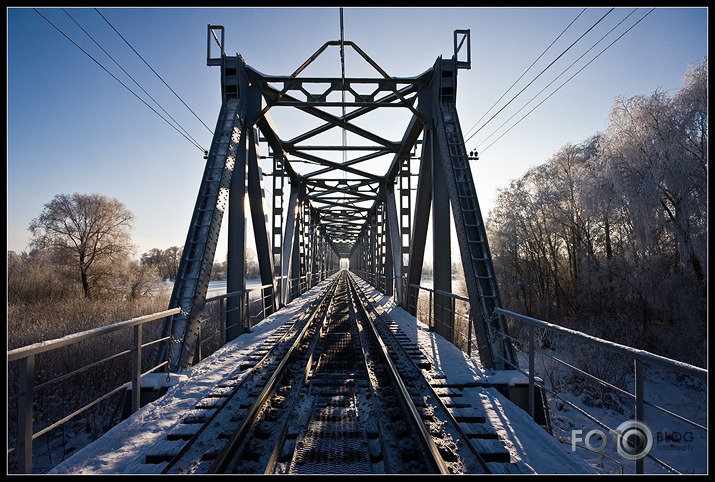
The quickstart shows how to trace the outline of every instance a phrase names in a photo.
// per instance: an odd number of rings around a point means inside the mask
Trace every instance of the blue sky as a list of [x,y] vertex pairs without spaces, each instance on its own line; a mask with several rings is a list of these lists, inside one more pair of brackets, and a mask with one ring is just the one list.
[[[344,8],[344,34],[393,77],[415,76],[431,68],[438,56],[452,57],[454,29],[471,30],[472,69],[458,71],[457,107],[468,150],[478,148],[481,159],[471,164],[485,219],[498,189],[549,158],[567,143],[578,143],[605,128],[615,96],[649,95],[658,90],[675,93],[689,65],[698,64],[707,54],[707,8],[656,8],[518,124],[514,124],[652,9],[648,8],[587,8],[512,8]],[[163,249],[184,243],[204,165],[203,152],[163,120],[31,8],[7,8],[7,250],[24,251],[29,240],[28,224],[56,194],[99,192],[122,201],[136,216],[133,237],[139,255],[154,247]],[[209,149],[213,130],[221,104],[218,67],[206,67],[207,25],[224,25],[227,55],[241,54],[249,65],[266,74],[289,75],[328,40],[340,40],[339,8],[274,8],[101,8],[97,9],[179,96],[180,101],[92,7],[68,9],[37,8],[48,19],[162,115],[171,120],[72,20],[77,22],[204,148]],[[340,57],[338,53],[321,57],[321,75],[340,75]],[[346,76],[358,75],[360,64],[354,57],[346,57]],[[491,107],[543,52],[541,58],[490,112]],[[533,83],[482,128],[483,124],[533,79]],[[559,79],[532,101],[534,97],[560,74]],[[537,75],[559,56],[558,60],[536,80]],[[217,260],[226,255],[223,245],[217,253]],[[570,23],[568,30],[544,53]],[[613,27],[614,31],[593,47]]]

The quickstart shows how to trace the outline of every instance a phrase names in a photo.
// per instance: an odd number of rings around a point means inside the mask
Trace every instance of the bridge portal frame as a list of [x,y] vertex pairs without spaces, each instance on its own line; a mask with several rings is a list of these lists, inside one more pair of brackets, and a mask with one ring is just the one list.
[[[351,41],[328,41],[289,76],[267,76],[250,67],[240,55],[226,56],[223,27],[208,25],[207,65],[221,67],[222,106],[169,307],[182,309],[163,329],[173,339],[158,350],[157,359],[168,360],[172,371],[181,371],[191,366],[199,341],[199,326],[224,208],[228,204],[228,292],[246,293],[245,249],[248,200],[262,283],[274,287],[266,311],[275,311],[338,267],[341,259],[348,258],[352,269],[386,294],[393,295],[407,309],[406,287],[420,282],[430,210],[432,214],[434,289],[451,292],[450,206],[455,225],[481,362],[486,368],[504,368],[504,360],[517,365],[510,343],[494,338],[495,328],[504,333],[507,326],[494,310],[501,305],[495,275],[456,109],[457,70],[471,68],[469,30],[454,31],[454,56],[450,59],[438,58],[433,67],[417,77],[391,77]],[[407,109],[412,115],[401,139],[393,141],[356,124],[366,114],[385,108]],[[281,139],[268,112],[276,107],[290,107],[319,120],[320,124],[289,139]],[[325,50],[340,46],[342,78],[300,76]],[[266,142],[273,167],[272,221],[265,216],[259,143]],[[226,340],[232,340],[246,329],[243,296],[229,298]],[[350,48],[379,75],[371,77],[345,77],[345,47]],[[342,145],[307,144],[332,129],[343,131]],[[384,174],[359,166],[384,156],[391,157]],[[420,160],[416,196],[412,196],[412,160]],[[347,145],[346,134],[358,137],[365,145]],[[326,151],[342,152],[342,162],[327,158]],[[285,181],[290,185],[287,209],[283,211]],[[299,164],[318,167],[306,172],[295,167]],[[453,323],[452,315],[444,312],[442,323]],[[212,55],[213,40],[220,48],[220,56]],[[330,108],[342,108],[342,116],[329,112]]]

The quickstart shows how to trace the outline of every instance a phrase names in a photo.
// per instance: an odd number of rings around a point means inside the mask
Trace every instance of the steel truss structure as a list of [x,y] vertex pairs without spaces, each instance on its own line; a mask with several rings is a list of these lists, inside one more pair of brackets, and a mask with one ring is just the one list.
[[[503,369],[506,362],[517,365],[511,344],[493,337],[493,327],[505,332],[504,320],[494,314],[501,302],[487,239],[456,109],[457,71],[471,68],[469,30],[455,30],[453,58],[438,58],[432,68],[415,77],[391,77],[354,43],[343,40],[327,42],[289,76],[267,76],[249,66],[240,55],[227,56],[224,51],[224,27],[208,25],[207,65],[221,68],[222,105],[181,260],[169,308],[180,307],[182,311],[164,326],[164,335],[173,339],[156,351],[159,360],[169,360],[172,372],[191,366],[199,337],[199,326],[224,211],[228,208],[228,259],[227,292],[246,292],[245,259],[248,199],[262,285],[271,285],[273,295],[265,304],[270,313],[338,269],[340,261],[348,259],[350,269],[409,309],[405,288],[420,283],[431,212],[432,217],[434,289],[451,293],[450,218],[454,219],[480,360],[486,368]],[[381,111],[400,112],[406,120],[399,140],[386,139],[384,121],[379,133],[365,127],[368,118]],[[338,77],[312,77],[305,74],[333,48],[339,48],[342,74]],[[310,121],[291,122],[291,127],[311,126],[288,137],[280,137],[271,116],[282,109],[308,117]],[[229,341],[243,332],[243,296],[228,299],[230,318],[225,338]],[[263,175],[260,159],[272,159],[272,197],[267,211],[264,207]],[[372,75],[345,77],[345,58],[351,54]],[[267,145],[267,157],[258,155],[261,144]],[[220,47],[220,54],[214,55],[214,43]],[[445,313],[443,323],[453,323]]]

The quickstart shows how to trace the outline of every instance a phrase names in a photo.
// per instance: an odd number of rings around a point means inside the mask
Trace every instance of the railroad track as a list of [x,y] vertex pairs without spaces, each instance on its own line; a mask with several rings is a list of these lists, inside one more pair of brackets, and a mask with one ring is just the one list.
[[400,331],[396,324],[370,302],[350,274],[342,272],[314,300],[308,308],[278,330],[230,377],[217,386],[169,432],[166,438],[152,447],[144,462],[164,473],[329,474],[413,473],[418,474],[511,473],[519,471],[478,410],[459,401],[458,388],[440,386],[440,379],[429,377],[430,362]]

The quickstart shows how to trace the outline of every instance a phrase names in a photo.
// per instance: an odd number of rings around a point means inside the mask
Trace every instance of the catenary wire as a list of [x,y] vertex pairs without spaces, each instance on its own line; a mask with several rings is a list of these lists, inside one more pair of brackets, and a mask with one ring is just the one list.
[[583,58],[609,35],[639,9],[635,8],[605,34],[593,45],[574,61],[556,77],[543,88],[498,127],[488,136],[481,141],[474,149],[477,149],[493,136],[510,121],[530,104],[540,95],[571,69],[575,64]]
[[594,28],[607,16],[615,9],[612,8],[607,12],[577,39],[559,55],[547,66],[533,79],[524,87],[498,111],[478,129],[468,137],[465,141],[466,142],[479,132],[487,125],[522,93],[553,65],[557,61],[564,55],[577,43],[584,37]]
[[139,100],[143,103],[169,125],[201,151],[204,152],[204,149],[200,146],[196,144],[164,117],[130,88],[106,68],[97,60],[80,46],[51,21],[35,8],[32,9],[53,27],[62,35],[93,61],[102,69]]
[[213,132],[199,117],[169,85],[151,66],[134,48],[125,38],[102,14],[97,8],[93,8],[117,34],[136,54],[147,66],[166,86],[184,105],[204,126],[213,136]]
[[142,90],[173,122],[192,140],[195,145],[201,147],[199,143],[190,135],[186,129],[181,126],[179,122],[166,111],[154,97],[145,90],[133,76],[122,67],[116,59],[103,48],[95,38],[80,25],[78,21],[69,14],[66,9],[62,8],[63,12],[94,42],[115,64],[120,69],[136,84],[138,88]]
[[656,8],[654,7],[649,11],[634,24],[607,46],[592,59],[563,83],[555,90],[528,112],[506,131],[481,151],[483,152],[500,139],[529,115],[559,90],[594,61],[602,54],[646,17]]
[[467,132],[464,136],[468,136],[471,132],[492,110],[514,87],[545,54],[553,46],[587,9],[589,7],[585,7],[551,43],[532,63],[493,104],[474,124]]

